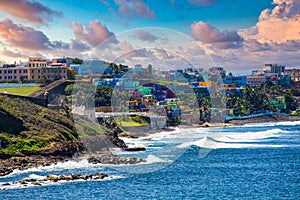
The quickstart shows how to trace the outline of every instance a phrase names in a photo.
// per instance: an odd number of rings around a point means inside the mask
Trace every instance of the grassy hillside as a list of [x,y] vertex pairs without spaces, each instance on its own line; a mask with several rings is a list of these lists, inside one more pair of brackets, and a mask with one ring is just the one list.
[[[79,136],[73,124],[72,120],[63,115],[40,106],[18,99],[11,99],[0,95],[0,144],[1,146],[0,153],[12,155],[18,152],[26,153],[28,154],[42,150],[45,152],[52,150],[52,151],[60,151],[68,150],[63,147],[67,145],[69,146],[76,145]],[[52,148],[57,146],[56,150]]]

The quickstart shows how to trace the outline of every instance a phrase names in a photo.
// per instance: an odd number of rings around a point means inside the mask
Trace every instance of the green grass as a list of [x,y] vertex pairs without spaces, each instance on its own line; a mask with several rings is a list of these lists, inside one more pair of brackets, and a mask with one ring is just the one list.
[[145,126],[149,124],[144,120],[137,116],[136,117],[132,117],[124,118],[121,120],[120,125],[124,127],[132,127]]
[[0,93],[4,93],[5,91],[9,94],[11,94],[23,96],[27,96],[40,89],[40,87],[38,86],[29,86],[27,87],[10,88],[0,88]]

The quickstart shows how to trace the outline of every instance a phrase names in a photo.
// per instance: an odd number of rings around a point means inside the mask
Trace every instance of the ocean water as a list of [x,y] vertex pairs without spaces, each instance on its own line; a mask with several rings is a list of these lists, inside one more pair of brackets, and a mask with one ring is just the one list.
[[[89,164],[85,158],[46,167],[41,167],[23,171],[16,171],[12,174],[0,179],[0,199],[300,199],[300,122],[280,122],[276,123],[251,124],[237,127],[178,129],[172,132],[162,132],[136,139],[124,139],[130,145],[146,146],[147,152],[123,152],[117,149],[111,150],[120,156],[133,156],[145,158],[147,162],[143,164],[114,166],[113,165]],[[26,186],[19,185],[1,186],[5,182],[10,182],[28,178],[34,178],[41,179],[48,174],[63,175],[69,175],[76,172],[81,174],[103,172],[109,175],[108,179],[98,180],[49,183],[42,186]]]

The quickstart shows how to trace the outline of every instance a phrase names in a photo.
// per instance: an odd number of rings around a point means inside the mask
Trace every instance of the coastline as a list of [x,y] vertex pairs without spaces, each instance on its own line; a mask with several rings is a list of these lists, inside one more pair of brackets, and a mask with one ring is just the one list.
[[[0,177],[5,176],[13,172],[13,170],[25,170],[30,168],[42,166],[46,166],[60,162],[64,162],[76,159],[78,155],[73,156],[67,155],[58,155],[54,156],[48,155],[23,155],[15,156],[8,159],[0,159]],[[300,121],[300,116],[293,116],[273,115],[265,116],[247,119],[239,120],[232,120],[228,123],[210,123],[206,122],[201,125],[193,124],[195,125],[181,125],[177,127],[168,127],[163,129],[157,130],[151,130],[143,133],[133,134],[135,133],[130,134],[126,133],[120,134],[119,137],[123,137],[134,138],[145,136],[153,133],[162,132],[173,131],[177,128],[216,128],[230,126],[239,126],[247,124],[259,123],[278,122],[287,122]],[[101,163],[101,162],[113,164],[122,164],[123,162],[128,163],[134,164],[137,162],[144,162],[144,160],[135,160],[131,158],[127,158],[130,160],[121,160],[115,157],[117,155],[108,154],[103,152],[102,156],[97,158],[93,156],[90,157],[90,163]],[[81,151],[77,153],[82,153]]]
[[230,124],[238,126],[247,124],[260,123],[277,122],[281,122],[288,121],[292,122],[293,121],[300,121],[300,116],[293,116],[275,115],[270,115],[268,116],[264,116],[247,119],[239,120],[232,120],[229,122]]

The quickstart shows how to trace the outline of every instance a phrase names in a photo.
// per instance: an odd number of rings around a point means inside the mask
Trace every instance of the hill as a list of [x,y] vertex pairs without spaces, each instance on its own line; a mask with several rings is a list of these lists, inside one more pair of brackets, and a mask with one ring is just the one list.
[[79,139],[79,134],[76,130],[74,124],[71,119],[68,118],[64,115],[40,106],[18,99],[13,99],[2,96],[0,96],[0,148],[0,158],[8,158],[17,155],[34,155],[38,154],[49,155],[72,155],[76,152],[84,149]]

